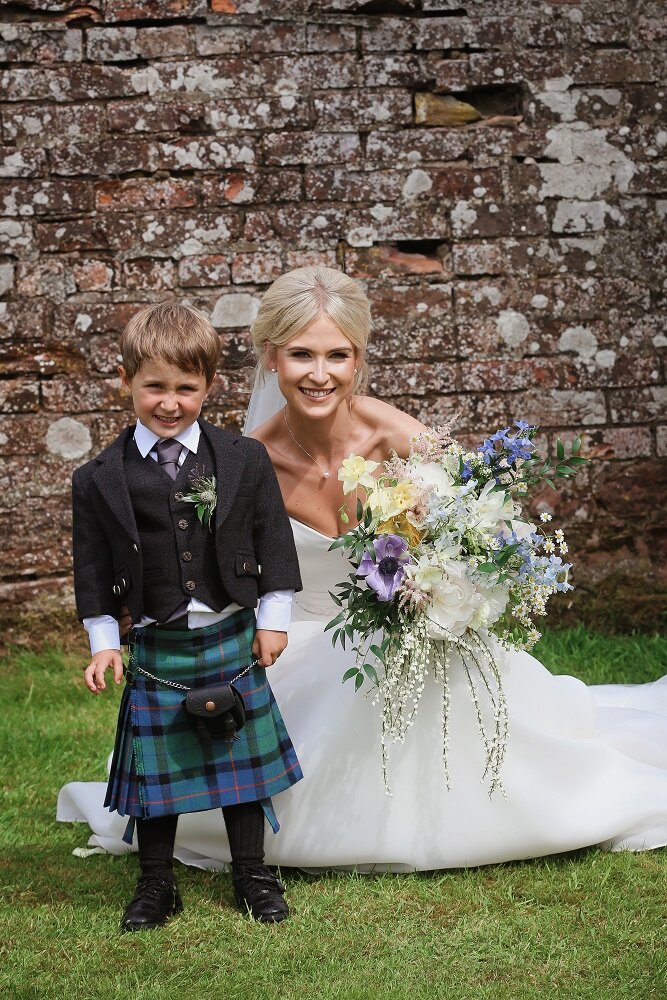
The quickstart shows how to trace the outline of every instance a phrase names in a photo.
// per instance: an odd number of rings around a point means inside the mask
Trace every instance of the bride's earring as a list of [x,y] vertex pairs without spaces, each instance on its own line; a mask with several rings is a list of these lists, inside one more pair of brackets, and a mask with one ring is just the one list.
[[270,372],[275,374],[277,371],[277,369],[276,368],[272,368],[271,370],[270,368]]

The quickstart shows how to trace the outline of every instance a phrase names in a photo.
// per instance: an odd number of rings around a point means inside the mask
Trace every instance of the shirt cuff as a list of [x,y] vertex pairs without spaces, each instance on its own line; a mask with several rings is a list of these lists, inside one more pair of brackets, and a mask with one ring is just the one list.
[[277,631],[288,632],[290,627],[292,598],[294,594],[293,590],[269,591],[260,597],[257,615],[256,628]]
[[120,637],[118,621],[109,615],[102,615],[83,619],[83,625],[88,634],[92,656],[105,649],[113,649],[120,650]]

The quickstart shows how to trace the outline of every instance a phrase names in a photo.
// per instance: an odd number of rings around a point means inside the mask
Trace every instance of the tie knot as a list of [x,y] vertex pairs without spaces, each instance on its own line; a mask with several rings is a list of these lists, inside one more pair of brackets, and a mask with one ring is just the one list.
[[156,450],[159,464],[177,463],[183,446],[177,439],[168,439],[157,442]]

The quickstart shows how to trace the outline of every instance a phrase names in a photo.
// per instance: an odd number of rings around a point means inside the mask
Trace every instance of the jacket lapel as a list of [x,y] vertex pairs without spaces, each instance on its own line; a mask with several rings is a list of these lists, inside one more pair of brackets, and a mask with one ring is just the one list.
[[131,536],[134,541],[138,541],[138,534],[125,474],[124,465],[125,448],[134,430],[133,426],[124,430],[97,458],[98,465],[93,474],[93,480],[102,498],[124,530]]
[[238,446],[239,438],[227,431],[220,430],[204,420],[200,420],[200,426],[214,454],[217,497],[215,520],[216,527],[220,526],[229,514],[242,477],[244,466]]

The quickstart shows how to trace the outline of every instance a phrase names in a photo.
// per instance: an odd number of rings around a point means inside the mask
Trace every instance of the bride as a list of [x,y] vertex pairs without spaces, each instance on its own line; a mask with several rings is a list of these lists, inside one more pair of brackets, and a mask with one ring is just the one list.
[[[309,868],[344,867],[396,871],[464,867],[540,856],[598,844],[612,850],[643,850],[667,845],[667,678],[645,685],[587,687],[576,678],[552,675],[527,652],[499,653],[509,713],[509,740],[501,777],[506,795],[489,796],[482,782],[483,752],[465,679],[452,663],[449,762],[451,790],[445,788],[441,755],[441,688],[428,679],[417,716],[404,744],[390,748],[391,796],[386,795],[382,776],[379,708],[363,693],[340,681],[352,658],[334,647],[323,627],[338,611],[328,595],[350,570],[340,549],[329,551],[333,538],[346,530],[340,514],[343,497],[336,470],[351,451],[381,463],[392,449],[406,456],[411,436],[423,429],[419,422],[381,401],[363,396],[366,344],[371,325],[369,303],[359,285],[338,270],[309,266],[281,275],[264,295],[252,332],[259,368],[245,428],[268,448],[292,522],[304,588],[295,598],[288,649],[271,670],[272,686],[300,760],[305,780],[274,799],[282,830],[266,844],[266,863]],[[103,783],[70,783],[60,793],[58,819],[87,821],[93,830],[90,847],[122,853],[123,820],[103,810]],[[181,816],[175,854],[184,863],[218,868],[229,859],[227,843],[209,813]]]

